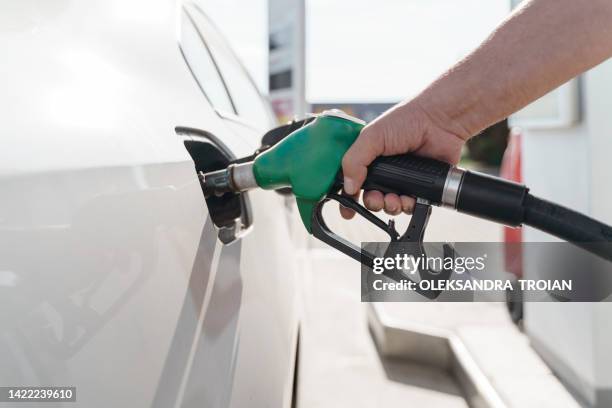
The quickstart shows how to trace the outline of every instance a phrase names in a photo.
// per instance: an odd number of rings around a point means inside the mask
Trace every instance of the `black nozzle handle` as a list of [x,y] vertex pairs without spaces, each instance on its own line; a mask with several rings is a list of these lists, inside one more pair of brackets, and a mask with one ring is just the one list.
[[444,189],[451,165],[440,161],[408,154],[391,156],[382,156],[378,158],[369,166],[367,177],[363,186],[363,190],[376,190],[386,193],[393,193],[425,199],[436,206],[442,204]]
[[475,216],[511,226],[520,226],[524,218],[523,205],[528,189],[523,185],[481,173],[468,171],[434,159],[420,157],[410,154],[378,157],[368,168],[368,174],[362,189],[410,196],[427,200],[434,205],[443,205]]

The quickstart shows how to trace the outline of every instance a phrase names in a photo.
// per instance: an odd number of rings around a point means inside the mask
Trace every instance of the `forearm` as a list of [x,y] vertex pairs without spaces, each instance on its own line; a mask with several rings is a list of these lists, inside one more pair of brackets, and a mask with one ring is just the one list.
[[415,100],[437,123],[463,138],[468,138],[490,125],[504,118],[568,80],[612,56],[612,0],[532,0],[508,18],[477,50],[446,73],[425,90]]

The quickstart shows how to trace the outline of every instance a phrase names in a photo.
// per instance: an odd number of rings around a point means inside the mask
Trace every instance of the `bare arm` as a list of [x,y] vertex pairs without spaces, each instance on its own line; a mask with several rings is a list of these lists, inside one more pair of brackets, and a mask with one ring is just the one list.
[[[612,56],[612,0],[531,0],[526,2],[502,23],[478,49],[450,69],[415,98],[399,104],[365,127],[360,136],[342,160],[346,193],[357,195],[367,173],[367,166],[378,156],[410,152],[454,163],[459,160],[461,149],[465,141],[483,129],[513,113],[566,81]],[[384,196],[378,192],[368,192],[364,197],[365,206],[373,210],[385,209],[389,214],[396,214],[403,210],[410,211],[414,203],[412,199],[391,194]],[[349,219],[353,212],[342,208],[342,215]]]
[[423,92],[419,98],[428,112],[441,122],[453,122],[463,128],[457,130],[468,137],[515,112],[529,103],[577,75],[609,58],[612,54],[612,0],[532,0],[516,11],[472,54],[452,68]]

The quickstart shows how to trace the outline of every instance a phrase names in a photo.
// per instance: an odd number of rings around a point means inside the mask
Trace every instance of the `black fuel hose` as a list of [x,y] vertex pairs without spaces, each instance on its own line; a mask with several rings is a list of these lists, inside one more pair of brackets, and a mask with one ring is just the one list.
[[523,204],[524,212],[524,219],[523,223],[574,244],[588,251],[596,254],[612,262],[612,227],[611,227],[585,215],[551,202],[536,197],[527,193]]

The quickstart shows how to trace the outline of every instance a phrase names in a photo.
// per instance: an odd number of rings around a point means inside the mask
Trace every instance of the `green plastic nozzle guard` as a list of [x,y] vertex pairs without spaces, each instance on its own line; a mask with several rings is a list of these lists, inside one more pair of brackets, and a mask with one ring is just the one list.
[[353,143],[363,128],[362,124],[334,116],[319,116],[314,121],[292,133],[272,148],[261,154],[255,159],[253,170],[257,184],[264,189],[276,189],[284,187],[291,187],[296,199],[301,218],[308,232],[312,233],[311,225],[312,213],[315,207],[325,196],[330,190],[341,167],[341,162],[345,153]]

